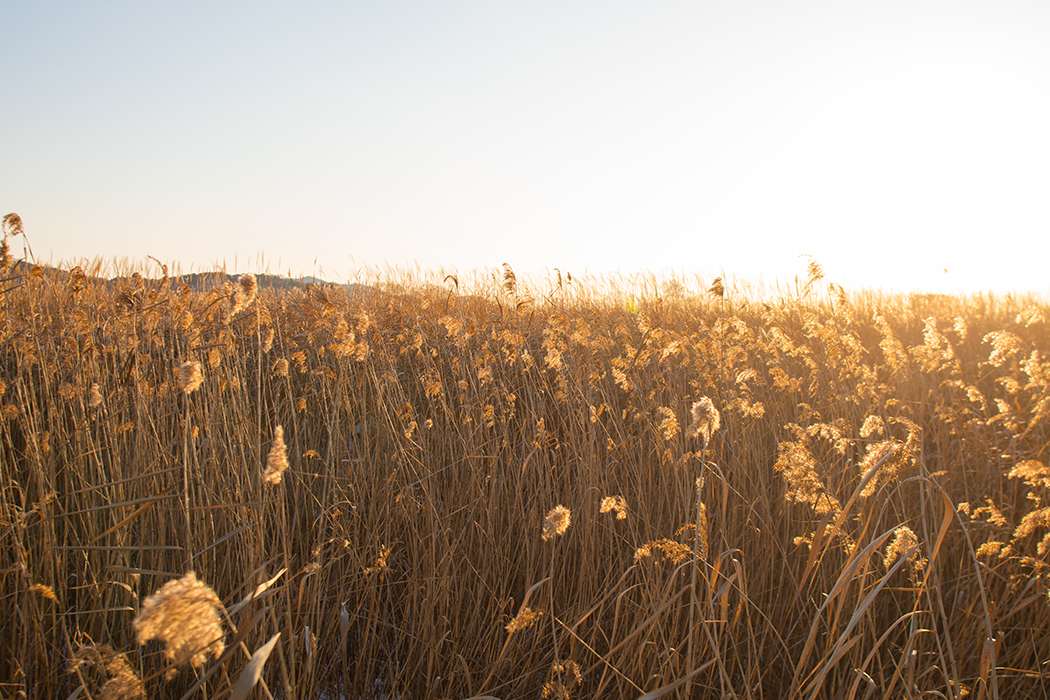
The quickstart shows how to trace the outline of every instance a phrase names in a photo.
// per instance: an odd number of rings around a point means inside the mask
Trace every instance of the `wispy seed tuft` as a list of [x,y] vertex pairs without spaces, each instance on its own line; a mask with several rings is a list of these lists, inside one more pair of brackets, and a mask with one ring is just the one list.
[[284,472],[290,467],[287,458],[287,448],[283,438],[283,427],[279,424],[275,429],[274,434],[274,438],[263,476],[264,483],[275,485],[281,482]]

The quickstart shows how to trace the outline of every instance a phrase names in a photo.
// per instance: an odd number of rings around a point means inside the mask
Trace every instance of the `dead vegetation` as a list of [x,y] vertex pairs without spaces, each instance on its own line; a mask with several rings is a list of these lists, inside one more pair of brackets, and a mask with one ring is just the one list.
[[848,295],[818,279],[760,299],[724,283],[676,281],[674,297],[662,298],[657,282],[555,280],[530,284],[506,269],[461,291],[459,281],[390,280],[366,294],[333,288],[265,290],[246,280],[198,291],[138,275],[114,290],[78,269],[63,279],[10,272],[0,303],[0,697],[33,697],[217,697],[464,698],[468,697],[1045,698],[1050,654],[1049,357],[1044,304],[1018,298]]

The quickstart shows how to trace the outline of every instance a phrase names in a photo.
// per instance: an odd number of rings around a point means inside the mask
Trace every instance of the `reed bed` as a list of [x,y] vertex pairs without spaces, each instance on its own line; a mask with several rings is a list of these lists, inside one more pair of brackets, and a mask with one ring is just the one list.
[[62,271],[15,266],[6,260],[0,308],[0,697],[458,698],[717,697],[742,698],[1046,698],[1050,656],[1050,469],[1050,365],[1045,304],[1022,297],[847,294],[818,275],[761,296],[720,280],[577,280],[558,272],[543,280],[520,281],[509,267],[473,279],[383,274],[366,286],[275,289],[219,276],[204,290],[137,273],[104,282],[97,269]]

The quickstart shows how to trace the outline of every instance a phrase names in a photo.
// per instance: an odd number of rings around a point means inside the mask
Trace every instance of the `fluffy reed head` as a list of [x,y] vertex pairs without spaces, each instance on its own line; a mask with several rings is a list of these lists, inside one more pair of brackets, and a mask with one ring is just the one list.
[[615,512],[617,520],[625,520],[627,516],[627,505],[623,496],[618,495],[603,498],[600,505],[600,513],[606,513]]
[[103,400],[98,383],[93,383],[90,389],[88,404],[89,408],[94,408],[100,405]]
[[125,654],[115,654],[112,659],[106,662],[106,668],[109,678],[102,688],[99,696],[100,700],[146,700],[147,696],[142,682],[129,663]]
[[692,422],[687,431],[687,437],[692,439],[702,435],[706,446],[710,441],[712,434],[720,428],[720,415],[710,398],[705,396],[693,404],[691,410]]
[[284,472],[290,467],[287,458],[287,448],[283,438],[283,427],[279,424],[275,429],[274,434],[274,438],[263,476],[263,483],[275,485],[281,482]]
[[230,307],[228,315],[228,320],[233,318],[249,306],[255,299],[257,292],[257,282],[255,276],[250,273],[246,273],[239,276],[237,286],[234,290],[230,302]]
[[557,505],[547,513],[543,526],[542,537],[543,541],[548,541],[557,536],[564,535],[571,525],[571,511],[562,505]]
[[[219,612],[221,603],[214,591],[207,585],[197,579],[194,572],[190,571],[184,577],[168,582],[143,602],[140,613],[132,623],[135,630],[138,643],[143,644],[152,639],[157,639],[166,643],[165,656],[174,666],[180,666],[190,662],[195,668],[205,664],[209,655],[217,659],[224,652],[223,630]],[[175,676],[175,669],[170,669],[165,676],[169,680]]]
[[184,362],[179,368],[179,385],[184,394],[190,394],[201,386],[203,382],[203,377],[200,362]]
[[543,615],[543,611],[536,611],[528,607],[523,607],[515,617],[507,624],[505,628],[508,634],[514,634],[532,627]]
[[782,474],[788,486],[785,496],[788,501],[809,504],[817,515],[822,517],[830,513],[841,514],[841,504],[827,489],[817,471],[817,461],[802,442],[786,441],[779,446],[780,453],[774,467],[775,471]]
[[364,573],[367,575],[385,573],[389,568],[388,563],[388,559],[394,547],[389,546],[384,546],[381,549],[373,565],[364,569]]
[[1050,471],[1044,463],[1036,460],[1026,460],[1019,463],[1012,468],[1007,475],[1011,479],[1021,479],[1029,486],[1034,489],[1042,487],[1050,490]]
[[15,213],[9,213],[3,217],[2,224],[2,230],[4,237],[22,235],[24,231],[23,223],[19,215]]
[[29,592],[34,593],[41,597],[57,603],[57,597],[51,587],[37,583],[39,584],[34,584],[29,587]]
[[571,696],[571,690],[582,683],[582,676],[579,666],[573,661],[552,664],[547,681],[542,688],[541,695],[543,699],[568,700]]
[[918,538],[912,529],[906,525],[902,525],[895,530],[893,539],[886,548],[883,563],[888,570],[900,557],[907,556],[908,560],[908,573],[913,582],[919,581],[928,562],[920,554]]
[[97,696],[101,700],[147,700],[143,684],[129,663],[125,654],[116,652],[108,645],[100,645],[83,647],[74,655],[69,666],[69,672],[74,672],[84,664],[91,664],[104,669],[108,679]]
[[657,416],[661,419],[657,428],[664,440],[669,441],[673,440],[679,434],[679,426],[677,418],[672,410],[667,407],[662,406],[657,408]]

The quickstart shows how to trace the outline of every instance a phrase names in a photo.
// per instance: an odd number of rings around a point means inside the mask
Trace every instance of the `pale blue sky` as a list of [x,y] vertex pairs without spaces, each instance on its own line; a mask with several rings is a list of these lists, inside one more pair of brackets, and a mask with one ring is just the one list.
[[0,2],[0,81],[5,99],[0,115],[0,210],[20,213],[38,258],[60,262],[86,257],[155,258],[202,270],[224,260],[231,271],[260,270],[312,274],[315,259],[330,278],[349,278],[361,266],[389,264],[468,269],[511,263],[516,270],[663,271],[776,278],[804,272],[806,252],[822,262],[830,279],[852,286],[1050,291],[1050,2],[782,2],[444,2],[438,3]]

